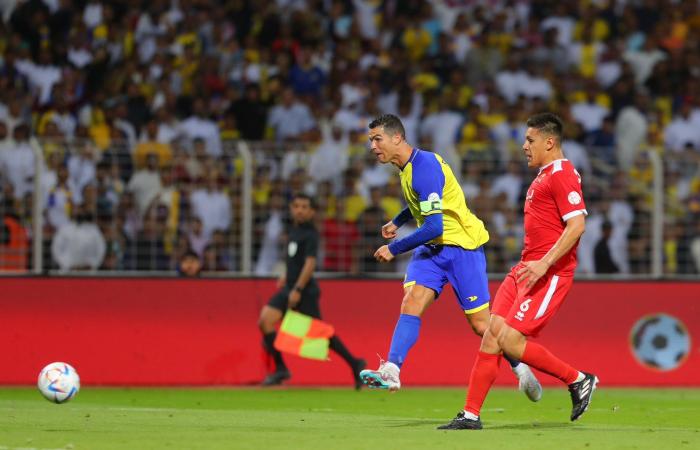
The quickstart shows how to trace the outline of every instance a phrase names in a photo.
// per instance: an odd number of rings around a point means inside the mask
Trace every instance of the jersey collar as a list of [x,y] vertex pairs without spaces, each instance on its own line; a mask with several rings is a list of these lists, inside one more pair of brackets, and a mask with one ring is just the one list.
[[539,168],[538,174],[542,172],[544,170],[558,161],[568,161],[568,159],[567,158],[564,158],[560,159],[554,160],[547,164]]
[[419,150],[418,148],[413,148],[412,151],[411,155],[405,165],[400,168],[401,171],[403,171],[408,164],[412,162],[415,158]]

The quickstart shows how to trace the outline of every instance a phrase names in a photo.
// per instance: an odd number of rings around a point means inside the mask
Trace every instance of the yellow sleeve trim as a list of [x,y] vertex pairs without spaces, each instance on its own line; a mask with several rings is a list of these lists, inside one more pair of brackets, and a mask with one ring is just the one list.
[[412,286],[416,284],[416,281],[408,281],[410,282],[405,282],[403,285],[404,288]]
[[473,314],[480,311],[485,309],[489,307],[489,302],[472,309],[464,310],[465,315]]
[[434,210],[426,213],[422,212],[421,213],[422,216],[427,216],[440,213],[444,212],[441,210]]

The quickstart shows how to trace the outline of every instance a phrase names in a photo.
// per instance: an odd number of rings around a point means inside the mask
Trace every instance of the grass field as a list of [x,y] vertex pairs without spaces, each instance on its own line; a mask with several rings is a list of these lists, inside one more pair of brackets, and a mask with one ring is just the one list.
[[436,426],[449,421],[463,405],[463,389],[409,389],[396,393],[326,389],[102,389],[87,387],[72,402],[57,406],[43,399],[34,388],[0,388],[0,449],[306,449],[423,449],[427,448],[516,449],[700,449],[700,390],[680,389],[598,389],[590,410],[576,423],[569,422],[570,403],[567,390],[547,389],[541,402],[534,405],[513,389],[495,389],[487,400],[482,416],[485,429],[480,431],[437,431]]

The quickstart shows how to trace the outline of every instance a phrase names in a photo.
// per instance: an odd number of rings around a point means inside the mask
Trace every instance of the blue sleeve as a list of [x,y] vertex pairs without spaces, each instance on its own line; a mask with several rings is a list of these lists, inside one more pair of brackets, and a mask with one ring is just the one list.
[[399,227],[403,226],[406,223],[411,219],[412,219],[412,215],[409,208],[407,207],[402,210],[399,214],[392,219],[393,224]]
[[427,216],[424,224],[411,234],[403,238],[390,243],[388,247],[391,253],[395,256],[399,254],[404,253],[413,249],[420,245],[425,243],[442,235],[443,231],[443,220],[442,213],[435,213]]
[[445,177],[440,162],[434,154],[427,153],[422,156],[420,163],[414,167],[412,181],[412,187],[418,197],[420,211],[421,215],[426,216],[433,214],[442,213],[442,200],[445,181]]

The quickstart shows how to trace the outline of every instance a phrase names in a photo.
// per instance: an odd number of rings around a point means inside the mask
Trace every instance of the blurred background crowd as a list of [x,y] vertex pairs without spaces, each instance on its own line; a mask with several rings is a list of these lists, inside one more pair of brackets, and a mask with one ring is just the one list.
[[[244,140],[253,151],[253,271],[261,276],[274,273],[281,257],[287,203],[293,191],[306,191],[318,200],[317,222],[323,241],[319,269],[331,272],[365,273],[402,271],[405,258],[380,268],[370,256],[381,243],[380,226],[404,207],[395,167],[379,165],[367,150],[366,125],[381,112],[397,114],[406,126],[407,142],[442,154],[462,182],[469,206],[485,221],[492,237],[486,247],[490,272],[505,272],[519,257],[522,240],[522,199],[533,174],[526,168],[521,153],[527,116],[548,109],[566,120],[564,152],[581,173],[590,219],[579,252],[581,273],[646,274],[650,269],[653,170],[648,151],[662,155],[664,182],[663,266],[665,274],[700,274],[700,3],[696,0],[593,0],[573,2],[550,0],[274,0],[152,0],[146,1],[0,0],[0,214],[0,270],[24,270],[29,267],[34,179],[39,176],[42,195],[44,266],[45,270],[176,270],[181,258],[197,256],[204,271],[235,271],[240,269],[241,180],[245,166],[236,146]],[[35,154],[42,155],[37,174]]]

